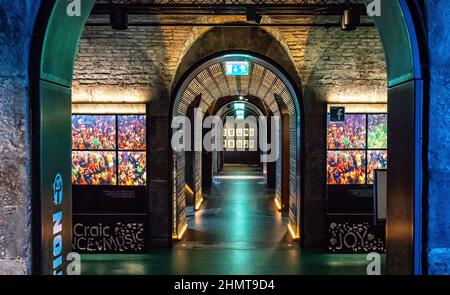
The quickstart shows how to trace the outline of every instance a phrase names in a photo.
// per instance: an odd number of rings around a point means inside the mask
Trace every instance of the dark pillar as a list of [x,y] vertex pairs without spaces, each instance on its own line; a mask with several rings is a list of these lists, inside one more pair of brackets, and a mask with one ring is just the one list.
[[388,135],[388,149],[390,155],[395,155],[395,157],[389,157],[387,192],[387,230],[386,243],[387,257],[386,261],[387,265],[387,272],[390,274],[413,274],[414,241],[413,237],[414,219],[414,148],[414,113],[415,111],[413,98],[415,94],[415,80],[410,82],[388,89],[388,126],[389,130]]
[[203,149],[202,160],[202,188],[203,190],[208,189],[211,187],[212,183],[212,164],[213,166],[212,159],[212,152],[208,152],[204,150]]
[[302,204],[302,218],[303,224],[301,230],[301,240],[303,247],[311,249],[323,249],[326,239],[327,224],[326,221],[326,141],[326,118],[327,114],[326,107],[326,103],[320,100],[314,89],[306,87],[304,89],[305,104],[304,121],[304,155],[303,160],[304,173],[303,178],[304,190]]
[[152,104],[149,104],[147,114],[147,140],[149,157],[148,170],[148,204],[149,208],[148,213],[148,245],[150,248],[155,247],[167,247],[171,245],[171,218],[170,169],[169,155],[171,155],[170,136],[170,124],[171,120],[168,116],[158,115],[156,110],[152,108]]

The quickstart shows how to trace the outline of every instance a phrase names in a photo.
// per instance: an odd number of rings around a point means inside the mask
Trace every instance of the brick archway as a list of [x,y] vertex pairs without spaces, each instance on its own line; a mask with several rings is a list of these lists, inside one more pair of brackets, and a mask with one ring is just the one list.
[[[415,23],[411,16],[419,11],[414,5],[403,0],[388,2],[383,7],[385,13],[376,21],[384,45],[390,81],[389,98],[392,108],[404,110],[405,103],[408,107],[408,116],[404,118],[404,124],[398,121],[390,121],[390,125],[399,127],[391,133],[390,144],[397,145],[396,140],[406,128],[410,131],[408,135],[408,152],[397,164],[391,165],[392,177],[401,174],[405,176],[390,184],[390,203],[392,210],[390,215],[396,216],[389,225],[392,242],[388,247],[388,265],[392,265],[388,271],[394,273],[422,273],[421,261],[425,251],[422,247],[422,226],[423,214],[421,210],[421,204],[424,197],[423,174],[425,154],[422,125],[426,119],[423,108],[426,78],[421,69],[426,53],[419,49],[418,41],[425,42],[420,30],[422,19]],[[83,10],[83,17],[71,25],[69,31],[67,24],[68,19],[55,8],[65,4],[60,0],[44,4],[36,25],[36,30],[49,38],[45,40],[37,40],[33,46],[36,50],[31,58],[29,68],[34,121],[32,125],[37,136],[33,144],[33,170],[34,177],[32,193],[24,198],[23,208],[32,198],[34,215],[32,223],[34,233],[43,232],[43,237],[38,234],[34,237],[34,255],[39,258],[33,263],[35,273],[47,273],[50,271],[41,267],[50,263],[49,257],[41,254],[41,248],[50,246],[50,236],[49,216],[40,215],[41,209],[48,215],[41,202],[47,202],[53,182],[52,176],[60,169],[68,174],[68,154],[53,154],[53,161],[59,161],[61,166],[49,171],[48,158],[42,157],[42,153],[49,153],[48,146],[56,143],[55,138],[42,132],[43,127],[38,121],[54,124],[62,123],[65,127],[69,120],[70,106],[67,102],[71,86],[65,78],[72,68],[78,39],[90,9]],[[49,121],[51,115],[44,110],[46,106],[56,102],[61,104],[62,112],[57,122]],[[180,63],[180,71],[189,67],[189,63]],[[64,146],[69,149],[68,142],[63,142]],[[94,2],[82,1],[90,5]],[[64,226],[70,227],[70,222]],[[403,225],[408,228],[405,232]],[[397,42],[400,35],[401,42]],[[404,151],[397,151],[400,155]],[[40,68],[41,63],[45,69]],[[58,143],[61,147],[61,139]],[[70,201],[70,195],[66,200]]]
[[[289,212],[288,228],[294,239],[300,238],[301,224],[301,160],[302,147],[301,142],[302,127],[301,120],[302,101],[300,95],[301,91],[292,84],[292,80],[281,67],[266,57],[247,51],[228,50],[203,59],[199,61],[185,73],[184,77],[177,86],[173,96],[171,112],[172,118],[186,115],[187,108],[196,98],[202,97],[198,107],[207,110],[218,99],[225,96],[248,95],[259,97],[268,105],[274,115],[278,117],[283,105],[289,114],[289,120],[285,122],[283,136],[279,129],[278,146],[281,146],[282,141],[291,144],[283,144],[285,153],[276,160],[277,164],[276,189],[275,197],[280,205],[282,198],[288,200],[286,208]],[[172,182],[172,208],[175,213],[172,219],[173,237],[179,239],[184,233],[187,227],[185,209],[185,178],[184,174],[185,160],[184,151],[173,152],[171,169],[173,177]],[[228,85],[236,83],[242,79],[225,75],[224,66],[227,61],[235,61],[238,60],[248,62],[250,70],[246,88],[237,86],[233,89]],[[202,199],[201,187],[202,187],[201,175],[199,171],[194,170],[195,177],[193,190],[198,200]],[[197,170],[201,170],[201,152],[194,152],[194,166]],[[175,135],[182,126],[172,126],[172,131]],[[289,180],[285,179],[286,185],[282,185],[282,175],[287,176]],[[282,166],[290,172],[286,175],[282,174]]]

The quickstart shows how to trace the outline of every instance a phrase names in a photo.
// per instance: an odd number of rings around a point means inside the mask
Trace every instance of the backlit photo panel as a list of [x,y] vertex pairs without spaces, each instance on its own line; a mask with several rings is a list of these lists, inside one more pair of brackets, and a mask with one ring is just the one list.
[[116,174],[116,156],[115,152],[107,151],[72,151],[72,183],[78,185],[114,185],[117,183]]
[[366,159],[365,150],[359,151],[327,151],[327,183],[331,185],[340,184],[365,184],[366,178],[366,166]]
[[387,114],[368,114],[368,149],[387,149]]
[[87,115],[81,114],[81,115],[72,115],[72,149],[77,150],[114,150],[116,147],[116,117],[113,115]]
[[244,136],[247,137],[249,136],[249,130],[250,129],[246,128],[244,130]]
[[249,147],[252,151],[255,147],[254,142],[254,140],[249,140]]
[[386,169],[388,168],[387,163],[387,150],[370,150],[366,153],[368,153],[367,166],[367,183],[369,184],[373,184],[374,182],[374,170],[377,169]]
[[72,183],[75,185],[111,185],[138,186],[146,184],[146,115],[82,115],[72,115],[72,122],[73,151],[72,156]]
[[144,186],[146,183],[146,152],[134,152],[122,151],[118,153],[118,184],[128,186]]
[[145,115],[118,115],[118,140],[119,150],[146,150],[146,119]]
[[328,115],[327,134],[327,139],[328,149],[362,149],[366,148],[366,115],[354,114],[345,114],[345,122],[330,122]]

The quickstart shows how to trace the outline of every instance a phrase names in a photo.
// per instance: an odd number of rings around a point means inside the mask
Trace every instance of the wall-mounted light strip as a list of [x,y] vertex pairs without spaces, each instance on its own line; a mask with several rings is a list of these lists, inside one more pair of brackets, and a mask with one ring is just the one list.
[[198,210],[200,207],[204,199],[202,198],[204,197],[201,198],[197,201],[195,206],[195,210]]
[[192,190],[189,186],[190,185],[185,184],[185,188],[189,193],[193,195],[193,191]]
[[291,235],[291,236],[294,240],[298,240],[299,238],[299,233],[295,233],[297,232],[292,228],[291,224],[288,224],[288,229]]
[[174,234],[173,236],[172,234],[172,238],[175,240],[179,240],[180,241],[183,237],[184,233],[185,234],[187,230],[187,224],[185,224],[179,235]]
[[278,209],[278,210],[282,210],[282,207],[277,197],[275,197],[274,200],[275,204]]

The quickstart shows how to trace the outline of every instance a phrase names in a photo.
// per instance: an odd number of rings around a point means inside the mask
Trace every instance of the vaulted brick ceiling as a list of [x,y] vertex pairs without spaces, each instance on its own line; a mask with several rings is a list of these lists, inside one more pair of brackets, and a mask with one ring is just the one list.
[[188,106],[201,93],[202,101],[200,105],[205,110],[216,100],[223,97],[234,96],[254,96],[264,100],[273,113],[277,113],[278,107],[275,98],[275,94],[280,95],[283,100],[292,111],[295,112],[295,108],[292,97],[287,87],[284,83],[273,71],[262,65],[253,62],[249,62],[249,75],[245,76],[230,76],[225,74],[225,62],[217,62],[200,71],[196,76],[191,79],[181,96],[180,104],[178,110],[178,114],[184,114]]

